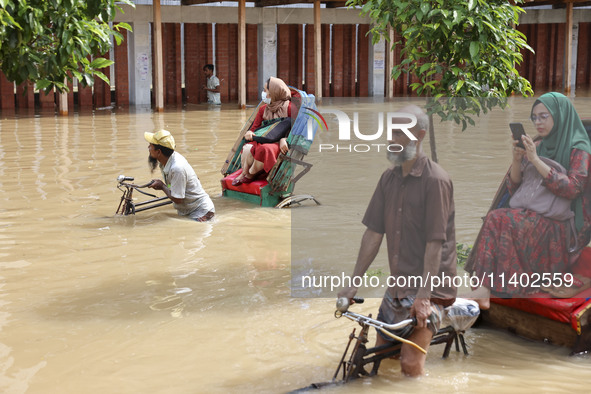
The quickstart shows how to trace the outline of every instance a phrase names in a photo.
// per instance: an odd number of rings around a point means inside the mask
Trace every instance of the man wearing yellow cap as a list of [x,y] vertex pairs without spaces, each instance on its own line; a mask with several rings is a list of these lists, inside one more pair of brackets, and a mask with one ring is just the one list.
[[213,203],[209,196],[204,190],[193,168],[181,154],[175,151],[175,140],[168,130],[160,130],[154,133],[147,132],[143,135],[149,144],[149,162],[153,173],[158,163],[161,170],[164,181],[157,179],[153,180],[150,187],[157,190],[162,190],[172,202],[179,215],[186,216],[198,221],[207,221],[214,217],[215,209]]

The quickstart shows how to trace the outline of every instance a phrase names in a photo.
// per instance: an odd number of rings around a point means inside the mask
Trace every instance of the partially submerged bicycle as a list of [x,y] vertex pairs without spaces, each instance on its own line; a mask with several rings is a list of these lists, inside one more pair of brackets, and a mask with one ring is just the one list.
[[[343,354],[331,381],[319,383],[314,383],[304,388],[293,391],[292,393],[303,392],[326,387],[341,385],[358,378],[373,376],[377,374],[380,364],[383,359],[394,357],[400,354],[402,344],[406,343],[417,348],[426,353],[426,351],[414,343],[392,333],[388,330],[397,331],[416,324],[416,319],[412,318],[393,324],[388,324],[364,315],[349,311],[350,301],[345,298],[340,298],[337,302],[337,309],[334,316],[338,318],[343,316],[358,323],[362,327],[357,336],[355,327],[351,333]],[[476,320],[479,314],[479,308],[475,302],[459,298],[452,306],[445,308],[444,324],[434,336],[429,345],[445,343],[443,358],[448,358],[453,343],[458,353],[461,347],[465,355],[469,355],[467,349],[463,334]],[[367,348],[369,327],[373,327],[394,339],[394,341],[381,346]],[[363,303],[363,298],[354,298],[355,303]]]
[[[123,192],[116,214],[127,215],[131,215],[143,211],[170,204],[173,202],[165,196],[161,197],[142,191],[141,189],[149,187],[152,183],[152,181],[142,185],[138,185],[128,182],[134,182],[134,177],[127,177],[123,175],[119,175],[117,179],[118,184],[117,188]],[[134,189],[138,191],[138,192],[153,198],[149,200],[141,202],[133,202],[133,193]]]

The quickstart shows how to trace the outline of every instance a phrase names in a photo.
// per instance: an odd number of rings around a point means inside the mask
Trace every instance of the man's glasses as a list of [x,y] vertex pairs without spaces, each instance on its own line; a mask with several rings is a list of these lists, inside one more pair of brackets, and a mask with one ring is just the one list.
[[534,123],[538,120],[542,121],[540,122],[545,122],[550,116],[550,114],[548,113],[542,113],[538,115],[540,116],[533,115],[532,114],[530,118],[533,123]]

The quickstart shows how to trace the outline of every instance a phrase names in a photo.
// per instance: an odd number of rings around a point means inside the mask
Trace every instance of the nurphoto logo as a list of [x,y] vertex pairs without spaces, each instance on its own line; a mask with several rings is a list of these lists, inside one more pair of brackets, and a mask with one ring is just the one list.
[[[377,141],[381,139],[384,132],[384,124],[386,124],[386,135],[387,141],[393,141],[393,130],[400,130],[412,141],[418,140],[409,130],[417,124],[416,115],[402,112],[389,112],[384,115],[384,111],[377,114],[378,119],[378,130],[372,133],[364,133],[360,130],[359,123],[359,112],[353,112],[353,132],[355,139],[363,141]],[[367,144],[369,143],[353,144],[319,144],[319,152],[332,151],[337,152],[342,151],[363,153],[373,150],[380,152],[380,148],[384,148],[391,152],[395,153],[403,151],[403,147],[399,144],[379,143]],[[323,109],[322,114],[332,114],[336,116],[338,124],[338,137],[339,141],[352,141],[351,128],[351,119],[345,112],[334,109]],[[309,114],[319,125],[329,131],[326,121],[320,112],[309,109],[317,115]],[[313,134],[312,123],[312,119],[308,119],[308,138],[310,139]]]

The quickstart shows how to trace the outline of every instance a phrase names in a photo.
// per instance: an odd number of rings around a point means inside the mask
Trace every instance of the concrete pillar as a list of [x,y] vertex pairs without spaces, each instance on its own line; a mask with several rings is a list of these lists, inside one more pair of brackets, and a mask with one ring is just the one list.
[[[574,23],[572,27],[572,42],[571,57],[572,55],[571,64],[570,76],[571,80],[570,82],[571,90],[571,94],[573,98],[576,93],[576,88],[575,90],[576,85],[577,69],[578,47],[579,27],[579,23]],[[566,74],[569,75],[569,73]]]
[[163,112],[164,108],[164,67],[163,52],[162,29],[161,7],[160,0],[152,0],[153,16],[153,49],[154,79],[153,83],[154,101],[154,110],[158,112]]
[[571,86],[572,74],[571,74],[573,62],[572,50],[573,48],[573,3],[569,2],[566,6],[566,28],[565,61],[564,79],[563,83],[565,95],[569,96],[571,93]]
[[371,80],[373,81],[372,85],[373,92],[370,94],[373,96],[385,96],[385,40],[382,38],[379,42],[371,47],[372,52],[373,56],[373,61],[372,72],[373,76]]
[[[329,93],[327,92],[323,92],[323,76],[322,53],[322,35],[321,12],[321,5],[319,0],[314,0],[314,22],[313,26],[314,31],[313,36],[314,66],[314,80],[315,94],[318,102],[322,101],[323,93]],[[324,52],[328,52],[328,48],[324,48]],[[323,69],[329,71],[326,67]]]
[[277,32],[275,24],[263,24],[258,25],[259,48],[258,53],[259,74],[258,76],[259,84],[258,91],[262,92],[264,83],[272,76],[277,76]]
[[128,40],[129,88],[130,104],[138,106],[151,106],[150,88],[152,81],[152,61],[150,39],[150,29],[149,22],[138,22],[132,24],[133,32],[128,32]]
[[59,115],[62,116],[67,116],[68,114],[68,92],[63,91],[65,92],[58,93],[58,99]]
[[246,19],[245,0],[239,0],[238,3],[238,105],[241,110],[246,108],[246,66]]

